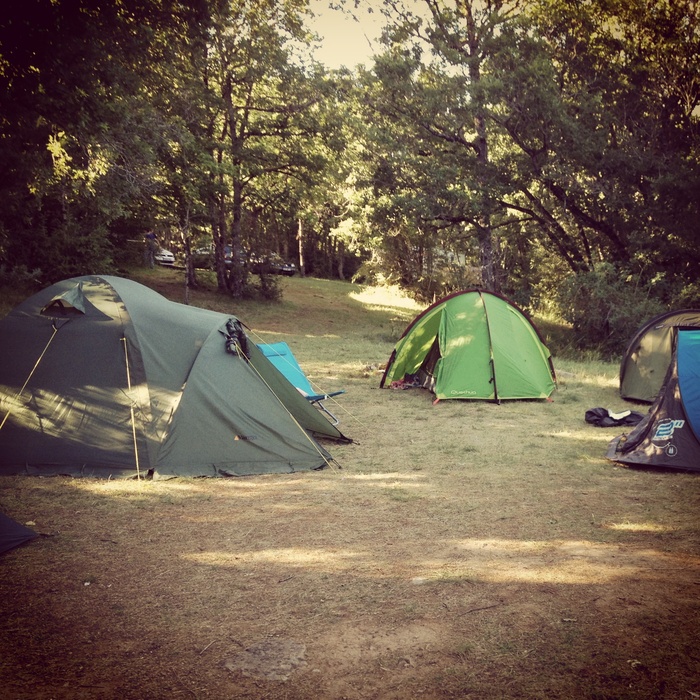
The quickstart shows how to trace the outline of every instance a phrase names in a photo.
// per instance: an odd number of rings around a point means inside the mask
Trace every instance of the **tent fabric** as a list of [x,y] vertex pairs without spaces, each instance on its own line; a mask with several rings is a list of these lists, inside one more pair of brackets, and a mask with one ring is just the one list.
[[2,513],[0,513],[0,554],[19,546],[39,536],[36,532],[25,526],[18,523]]
[[613,461],[633,466],[661,467],[700,471],[700,348],[700,329],[677,329],[673,331],[671,361],[663,384],[654,403],[645,417],[629,434],[616,437],[609,445],[606,457]]
[[700,443],[700,331],[679,330],[677,334],[677,348],[679,393],[682,398],[683,407],[691,428],[696,438]]
[[636,332],[623,355],[620,366],[619,383],[620,396],[626,400],[647,403],[653,403],[664,381],[671,360],[674,329],[680,327],[700,327],[700,310],[684,309],[663,313],[651,319]]
[[396,345],[385,370],[380,387],[401,386],[418,378],[420,385],[431,390],[438,399],[481,399],[497,401],[519,399],[547,399],[557,386],[550,353],[535,326],[519,308],[505,297],[481,290],[466,290],[443,298],[418,315],[409,325]]
[[131,280],[109,276],[88,276],[62,281],[28,298],[0,321],[0,349],[4,359],[0,371],[0,474],[60,474],[114,478],[149,474],[157,477],[247,475],[323,468],[330,456],[315,438],[348,439],[311,407],[248,340],[240,322],[233,316],[172,302],[150,289]]

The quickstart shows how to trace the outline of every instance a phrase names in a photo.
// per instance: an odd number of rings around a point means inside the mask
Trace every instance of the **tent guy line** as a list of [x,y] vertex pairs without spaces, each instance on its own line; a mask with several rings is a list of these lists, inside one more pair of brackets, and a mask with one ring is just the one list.
[[[34,373],[38,367],[58,331],[56,324],[53,324],[54,330],[50,338],[24,383],[15,397],[15,402],[19,401],[20,398],[26,388]],[[4,426],[12,410],[11,406],[6,413],[0,425],[0,431]]]
[[[133,401],[130,401],[131,422],[133,439],[135,464],[137,473],[137,479],[141,478],[140,464],[138,450],[138,443],[137,438],[134,405]],[[129,366],[128,345],[126,337],[123,335],[121,339],[124,346],[124,351],[126,374],[127,380],[128,396],[131,397],[132,390],[131,379],[131,374]]]

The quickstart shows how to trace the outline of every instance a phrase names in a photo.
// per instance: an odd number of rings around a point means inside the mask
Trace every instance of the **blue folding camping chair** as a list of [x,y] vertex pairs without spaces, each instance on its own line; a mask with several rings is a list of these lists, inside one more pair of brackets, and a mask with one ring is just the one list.
[[262,352],[293,386],[313,405],[331,418],[333,424],[337,425],[339,421],[334,414],[323,405],[323,401],[341,394],[345,393],[345,390],[338,390],[328,393],[317,393],[312,386],[286,342],[279,342],[267,344],[257,344]]

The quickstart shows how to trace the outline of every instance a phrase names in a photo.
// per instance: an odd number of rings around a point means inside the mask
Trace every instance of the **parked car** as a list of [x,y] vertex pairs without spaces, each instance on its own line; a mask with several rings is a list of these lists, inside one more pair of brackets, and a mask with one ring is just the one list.
[[[215,257],[213,245],[196,249],[190,254],[195,268],[214,269]],[[232,250],[231,246],[227,245],[224,248],[224,258],[225,266],[229,269],[232,265]]]
[[154,259],[155,263],[164,266],[173,266],[175,263],[175,257],[172,252],[162,248],[154,253]]
[[278,275],[293,276],[297,271],[297,267],[293,262],[285,261],[279,254],[273,253],[268,255],[252,257],[250,261],[251,266],[251,270],[255,273],[280,274]]
[[212,247],[202,247],[196,249],[191,252],[191,259],[195,268],[209,269],[213,267],[214,254]]
[[297,271],[297,267],[295,263],[288,261],[283,260],[280,256],[276,256],[277,259],[271,260],[271,264],[278,275],[293,276]]

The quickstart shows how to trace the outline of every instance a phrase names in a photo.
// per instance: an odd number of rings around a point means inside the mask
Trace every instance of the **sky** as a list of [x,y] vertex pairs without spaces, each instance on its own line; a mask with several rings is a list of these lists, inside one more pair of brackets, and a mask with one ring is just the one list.
[[329,0],[310,0],[310,7],[316,16],[311,25],[315,32],[323,37],[322,45],[315,53],[315,58],[329,68],[336,69],[344,65],[351,70],[359,63],[370,65],[373,49],[378,50],[377,39],[381,31],[382,17],[377,11],[369,15],[365,10],[357,10],[360,23],[338,10],[328,9]]

